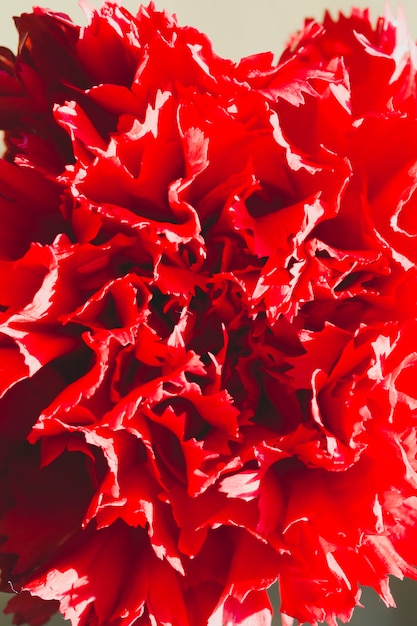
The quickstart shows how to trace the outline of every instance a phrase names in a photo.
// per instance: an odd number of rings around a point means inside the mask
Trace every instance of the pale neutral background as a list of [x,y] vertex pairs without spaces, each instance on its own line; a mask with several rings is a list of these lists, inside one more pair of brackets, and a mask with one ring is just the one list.
[[[309,16],[321,19],[326,8],[336,15],[338,11],[349,11],[352,5],[371,7],[371,14],[374,18],[384,13],[386,0],[154,0],[157,8],[176,13],[181,23],[194,26],[202,30],[211,37],[218,54],[236,59],[256,52],[270,50],[279,54],[289,34],[300,28],[305,17]],[[12,16],[28,10],[35,4],[68,13],[78,23],[84,23],[83,13],[75,0],[0,0],[0,22],[1,44],[16,47],[16,39],[11,21]],[[410,24],[413,37],[417,39],[417,2],[413,0],[403,0],[402,4]],[[140,0],[122,0],[123,5],[134,13],[137,9]],[[100,6],[102,0],[88,0],[94,6]],[[391,1],[392,12],[396,12],[396,2]],[[143,3],[148,5],[148,0]]]
[[[357,6],[370,8],[373,21],[379,15],[384,14],[386,4],[385,0],[218,0],[155,0],[156,7],[176,13],[181,24],[194,26],[205,32],[212,39],[216,52],[220,55],[237,60],[243,56],[262,51],[270,50],[279,56],[289,35],[301,27],[306,16],[321,19],[326,8],[335,16],[339,11],[348,12],[353,4]],[[386,609],[374,593],[366,591],[363,598],[366,608],[355,612],[350,626],[417,626],[417,583],[393,581],[393,592],[398,604],[398,610]],[[82,11],[78,6],[76,0],[18,0],[8,1],[0,0],[0,44],[16,50],[17,40],[11,16],[30,10],[34,3],[54,10],[68,13],[74,20],[81,24],[85,23]],[[417,0],[403,0],[402,5],[406,14],[412,36],[417,40]],[[138,9],[138,0],[124,0],[123,5],[134,13]],[[0,626],[7,626],[12,622],[0,613]],[[50,626],[63,626],[64,622],[59,618],[55,618],[50,622]],[[391,1],[391,11],[396,14],[397,4]],[[91,5],[100,6],[100,0],[90,0]]]

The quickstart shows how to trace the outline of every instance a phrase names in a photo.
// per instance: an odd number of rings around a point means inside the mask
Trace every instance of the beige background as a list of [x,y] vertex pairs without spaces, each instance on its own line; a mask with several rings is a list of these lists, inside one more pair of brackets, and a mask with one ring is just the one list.
[[[384,13],[385,0],[159,0],[155,0],[156,7],[176,13],[181,23],[196,26],[210,36],[213,41],[218,54],[236,59],[255,52],[270,50],[279,53],[290,33],[301,27],[304,17],[311,16],[321,19],[326,8],[336,15],[339,10],[348,11],[352,5],[370,7],[373,18]],[[68,13],[77,23],[82,23],[84,19],[76,0],[1,0],[0,5],[0,22],[1,44],[16,47],[16,39],[11,21],[12,16],[28,10],[35,4]],[[403,0],[402,4],[406,12],[414,38],[417,38],[417,2],[413,0]],[[139,0],[124,0],[123,5],[133,12],[137,10]],[[89,0],[93,6],[100,6],[100,0]],[[395,11],[396,3],[391,1],[391,5]]]
[[[335,16],[339,10],[348,11],[352,5],[371,8],[371,16],[373,20],[384,13],[385,0],[298,0],[156,0],[156,6],[177,14],[180,23],[194,26],[204,31],[212,40],[217,53],[237,60],[243,56],[266,50],[270,50],[279,55],[288,36],[302,26],[304,18],[309,16],[321,19],[326,7]],[[364,596],[365,610],[356,610],[351,626],[417,626],[417,584],[393,582],[393,590],[399,606],[398,610],[386,609],[376,595],[367,591]],[[0,44],[15,50],[17,42],[12,16],[30,10],[33,4],[48,6],[54,10],[68,13],[77,23],[84,23],[83,15],[75,0],[15,0],[5,2],[1,0],[0,5]],[[417,39],[417,2],[413,0],[403,0],[403,5],[413,37]],[[124,0],[124,6],[133,12],[137,9],[138,4],[137,0]],[[0,626],[10,625],[10,620],[0,614]],[[50,625],[64,624],[63,620],[55,618]],[[100,5],[99,0],[90,0],[95,7]],[[391,3],[392,10],[396,13],[396,4]]]

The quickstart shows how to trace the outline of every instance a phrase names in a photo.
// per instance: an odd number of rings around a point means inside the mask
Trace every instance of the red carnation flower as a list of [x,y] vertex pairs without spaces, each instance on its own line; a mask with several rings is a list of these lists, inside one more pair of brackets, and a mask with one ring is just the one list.
[[268,626],[272,616],[266,589],[278,579],[284,623],[349,620],[364,584],[375,588],[387,605],[393,605],[387,575],[416,577],[417,546],[417,397],[415,386],[417,343],[416,166],[417,160],[416,47],[388,16],[372,28],[367,11],[354,10],[351,16],[307,22],[275,65],[271,54],[255,55],[236,64],[216,56],[207,37],[149,5],[134,16],[109,1],[80,29],[64,15],[37,8],[16,20],[20,38],[18,56],[3,49],[0,59],[0,122],[5,131],[6,153],[0,164],[1,429],[0,563],[2,591],[16,591],[7,608],[19,623],[43,624],[57,609],[76,626]]

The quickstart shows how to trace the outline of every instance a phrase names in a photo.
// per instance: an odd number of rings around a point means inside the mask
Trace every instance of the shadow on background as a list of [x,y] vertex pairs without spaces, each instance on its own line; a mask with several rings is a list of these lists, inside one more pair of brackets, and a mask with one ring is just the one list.
[[[364,588],[362,594],[361,601],[365,608],[356,608],[350,621],[348,626],[417,626],[417,581],[413,581],[408,579],[401,581],[397,579],[391,579],[390,585],[392,593],[397,604],[397,608],[387,608],[383,602],[375,592],[368,588]],[[271,600],[276,608],[279,606],[279,597],[275,586],[270,591]],[[276,610],[276,614],[272,622],[272,626],[281,626],[280,618]]]

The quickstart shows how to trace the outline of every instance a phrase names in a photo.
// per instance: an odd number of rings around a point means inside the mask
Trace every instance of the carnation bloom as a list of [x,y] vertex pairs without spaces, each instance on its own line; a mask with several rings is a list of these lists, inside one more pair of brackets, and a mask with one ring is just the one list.
[[67,16],[38,8],[16,20],[20,38],[18,56],[2,48],[0,60],[0,122],[5,131],[7,151],[0,163],[1,450],[0,537],[1,590],[18,592],[7,605],[19,623],[43,624],[57,609],[76,626],[268,626],[272,616],[266,589],[278,580],[283,623],[348,620],[360,598],[360,585],[373,586],[387,605],[393,605],[387,575],[417,577],[417,397],[417,181],[416,48],[402,23],[385,17],[372,26],[366,10],[333,20],[327,13],[322,24],[308,20],[275,64],[272,54],[259,54],[235,63],[216,56],[207,37],[149,4],[134,16],[109,1],[90,13],[87,27],[76,27]]

